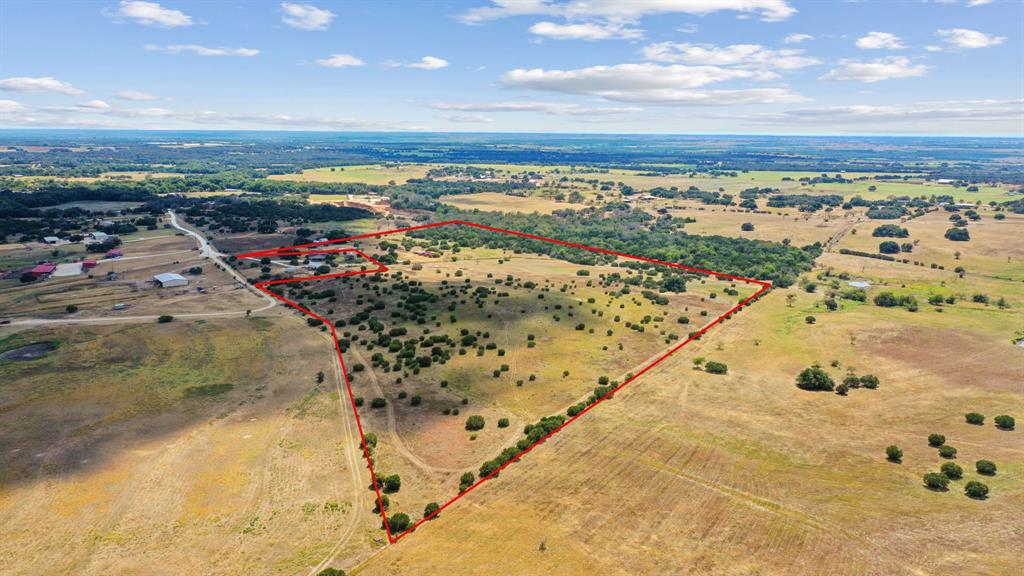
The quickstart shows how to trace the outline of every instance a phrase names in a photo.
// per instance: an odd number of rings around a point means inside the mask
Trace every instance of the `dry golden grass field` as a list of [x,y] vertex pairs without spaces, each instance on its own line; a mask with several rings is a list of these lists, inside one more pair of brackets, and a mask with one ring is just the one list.
[[[990,423],[995,414],[1020,414],[1024,401],[1021,379],[1024,351],[1010,341],[1024,323],[1024,291],[1022,284],[901,264],[828,253],[810,279],[826,269],[873,281],[869,297],[885,289],[915,293],[923,304],[931,290],[968,294],[968,301],[937,308],[925,304],[917,313],[842,300],[840,310],[828,313],[822,304],[826,287],[821,281],[814,295],[798,287],[776,291],[664,364],[506,471],[501,478],[404,540],[359,565],[354,574],[502,573],[511,574],[1011,574],[1018,570],[1023,526],[1018,512],[1024,504],[1024,447],[1019,430],[1001,431]],[[839,379],[848,369],[880,377],[879,389],[854,389],[848,396],[799,390],[793,383],[797,372],[817,361]],[[920,477],[946,461],[925,440],[929,433],[944,433],[966,473],[944,493],[926,490]],[[727,362],[730,374],[717,378],[693,369],[690,359],[698,354]],[[987,500],[965,498],[962,485],[969,480],[983,480],[993,490]],[[1005,296],[1012,307],[1005,309],[969,302],[973,291]],[[996,461],[999,472],[990,478],[974,472],[975,460]],[[905,451],[901,464],[887,462],[884,448],[895,443]],[[988,416],[984,426],[965,424],[964,414],[973,410]]]
[[[805,215],[783,209],[757,215],[683,201],[651,201],[677,217],[692,216],[687,232],[790,241],[795,245],[834,240],[797,285],[775,291],[692,343],[394,545],[386,545],[346,395],[339,395],[334,356],[323,331],[281,307],[246,318],[26,329],[0,326],[0,353],[31,342],[59,342],[57,349],[34,361],[0,360],[0,559],[13,575],[46,570],[79,574],[312,574],[329,565],[359,575],[477,574],[980,575],[1017,573],[1024,539],[1024,436],[992,425],[996,414],[1024,415],[1024,348],[1013,343],[1024,326],[1023,217],[980,209],[968,243],[945,240],[949,214],[937,211],[905,222],[868,220],[860,212]],[[388,509],[419,519],[427,502],[444,502],[457,492],[459,478],[522,437],[523,425],[584,399],[602,374],[618,381],[670,344],[662,332],[684,334],[740,297],[723,294],[730,283],[689,281],[686,292],[657,307],[638,293],[611,299],[595,281],[617,268],[594,266],[589,277],[575,274],[582,266],[541,256],[476,249],[432,259],[400,247],[395,270],[437,292],[466,280],[510,293],[435,311],[426,324],[402,323],[413,334],[487,331],[495,346],[401,378],[376,366],[366,341],[345,352],[356,395],[365,398],[360,414],[367,431],[378,435],[375,469],[403,477]],[[109,298],[136,298],[132,312],[243,310],[262,304],[224,273],[197,259],[188,238],[165,236],[125,244],[146,258],[121,261],[130,283],[159,271],[202,265],[209,292],[164,296],[151,287],[114,293],[103,280],[78,277],[0,289],[0,313],[63,318],[66,302],[85,302],[79,314],[108,315]],[[396,299],[355,282],[330,281],[306,285],[311,290],[334,288],[338,299],[307,304],[332,319],[346,319],[378,298],[390,306]],[[849,371],[878,376],[878,389],[852,388],[847,396],[797,389],[795,375],[817,362],[838,382]],[[897,223],[910,231],[910,264],[839,254],[842,248],[877,253],[879,241],[870,232],[881,223]],[[218,237],[218,250],[233,252],[287,245],[292,235],[241,235]],[[921,476],[952,460],[965,470],[944,492],[926,489]],[[918,310],[878,307],[871,300],[883,291],[917,298]],[[926,439],[938,432],[959,452],[946,461]],[[728,374],[714,375],[695,368],[696,356],[728,364]],[[980,479],[992,489],[984,501],[965,497],[964,484]],[[864,303],[839,297],[853,280],[868,283]],[[979,476],[973,464],[981,458],[997,463],[995,476]],[[474,440],[463,424],[473,413],[486,417]],[[622,328],[647,313],[653,318],[643,334]],[[358,223],[367,232],[399,223],[382,219]],[[904,451],[900,464],[885,460],[890,443]],[[966,424],[965,412],[985,414],[984,426]],[[20,247],[9,247],[0,258],[27,258]],[[380,254],[379,242],[362,241],[359,248]],[[247,276],[261,273],[254,262],[240,266]],[[377,396],[387,399],[387,409],[369,408]],[[514,285],[528,280],[538,284],[532,292]],[[928,304],[936,294],[955,303]],[[533,372],[538,380],[515,385]]]
[[[302,574],[334,553],[358,558],[373,540],[371,502],[361,484],[364,465],[355,458],[359,447],[346,405],[340,405],[329,342],[291,317],[176,322],[164,325],[102,326],[42,329],[3,334],[2,350],[35,341],[58,341],[59,348],[38,360],[0,363],[0,436],[3,440],[0,464],[0,560],[5,574],[67,573],[72,574]],[[316,383],[319,370],[328,375],[323,383]]]

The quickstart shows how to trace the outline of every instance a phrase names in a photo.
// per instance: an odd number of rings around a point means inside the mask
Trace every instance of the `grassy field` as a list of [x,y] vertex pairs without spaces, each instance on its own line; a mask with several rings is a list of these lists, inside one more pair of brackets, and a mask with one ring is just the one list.
[[[997,413],[1021,414],[1024,399],[1019,380],[1024,351],[1009,341],[1024,322],[1021,284],[1002,282],[1003,292],[1015,304],[1007,310],[967,302],[912,312],[844,301],[840,310],[829,313],[822,304],[826,286],[811,294],[797,287],[777,291],[660,366],[509,470],[408,539],[361,564],[355,574],[453,573],[498,570],[510,574],[562,573],[655,574],[685,571],[704,574],[819,574],[826,565],[830,574],[1011,574],[1019,562],[1014,551],[1022,526],[1014,511],[1024,505],[1024,456],[1019,431],[999,431],[990,422]],[[914,291],[923,303],[930,289],[991,290],[994,279],[968,276],[956,282],[949,272],[828,253],[821,262],[835,274],[866,275],[874,282],[869,297],[885,289]],[[797,372],[818,361],[837,379],[849,369],[879,376],[878,390],[855,389],[847,396],[798,390],[793,383]],[[945,462],[925,441],[928,433],[944,433],[966,474],[944,493],[926,490],[920,478]],[[700,355],[727,362],[730,373],[720,379],[692,369],[691,357]],[[963,484],[978,479],[992,487],[988,500],[965,498]],[[996,461],[1000,472],[991,477],[977,475],[973,461],[984,458]],[[884,448],[895,443],[905,451],[901,464],[886,461]],[[988,416],[985,426],[966,425],[963,414],[975,410]]]
[[522,197],[493,192],[481,192],[483,193],[465,194],[440,197],[441,202],[465,210],[474,210],[504,212],[518,212],[529,213],[536,212],[544,214],[549,214],[557,210],[572,209],[581,209],[584,205],[557,201],[537,195]]
[[[363,490],[363,467],[357,464],[348,414],[338,402],[328,341],[292,318],[250,319],[143,326],[82,327],[0,334],[0,350],[35,341],[57,341],[58,349],[41,359],[21,362],[0,361],[0,434],[5,440],[0,462],[0,552],[7,574],[37,574],[42,570],[79,574],[302,574],[333,553],[357,558],[371,550],[373,521],[369,493]],[[329,374],[323,385],[315,383],[318,370]]]
[[[447,335],[458,341],[460,331],[480,337],[474,344],[453,345],[450,361],[423,369],[395,371],[380,361],[393,356],[362,329],[349,322],[338,329],[344,342],[354,342],[346,352],[354,393],[363,400],[364,429],[380,437],[374,456],[379,475],[399,474],[403,480],[401,491],[390,494],[390,513],[405,512],[417,520],[428,502],[444,503],[456,495],[460,478],[521,439],[523,427],[549,415],[564,414],[566,408],[586,398],[605,375],[612,383],[624,381],[626,374],[638,370],[664,350],[725,311],[742,296],[754,292],[752,288],[740,285],[736,296],[723,293],[732,282],[692,280],[685,294],[669,295],[666,303],[657,305],[635,294],[609,296],[623,285],[600,286],[600,275],[616,272],[628,275],[626,269],[606,266],[583,266],[545,257],[490,250],[461,250],[456,259],[429,258],[402,251],[409,263],[390,267],[434,294],[443,294],[454,286],[467,286],[463,296],[443,297],[427,311],[428,324],[392,319],[387,302],[395,302],[396,295],[380,300],[382,294],[403,294],[397,285],[389,282],[373,290],[360,279],[320,281],[285,292],[334,322],[349,320],[355,312],[376,301],[385,305],[373,316],[384,322],[384,332],[400,328],[410,335]],[[301,290],[333,290],[337,301],[302,300]],[[482,415],[487,425],[473,434],[464,429],[467,416]],[[476,306],[476,294],[490,286],[506,292],[508,296],[484,298]],[[370,408],[372,398],[385,398],[387,408]],[[569,366],[564,359],[572,355],[588,358]],[[644,332],[628,329],[629,323],[646,326]],[[688,326],[676,321],[682,316],[693,319]],[[509,420],[506,428],[494,425],[502,418]],[[581,269],[591,272],[587,277],[576,274]],[[362,248],[375,251],[373,243]]]
[[386,184],[393,181],[398,184],[403,184],[410,178],[423,178],[430,166],[426,165],[407,164],[395,166],[373,165],[356,165],[320,168],[305,170],[299,174],[290,174],[272,175],[267,178],[279,180],[339,183],[352,183],[356,182],[381,185]]

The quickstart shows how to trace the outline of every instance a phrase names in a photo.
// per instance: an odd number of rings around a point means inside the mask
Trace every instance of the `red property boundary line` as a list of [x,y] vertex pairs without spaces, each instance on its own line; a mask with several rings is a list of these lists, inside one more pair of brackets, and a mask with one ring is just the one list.
[[[521,232],[499,228],[462,220],[447,221],[280,248],[239,254],[236,258],[286,257],[319,254],[354,253],[375,265],[374,269],[256,282],[255,287],[291,307],[324,323],[331,332],[363,448],[389,544],[395,543],[518,460],[564,428],[578,419],[653,368],[667,358],[760,296],[771,288],[771,282],[764,281],[592,247]],[[490,474],[477,480],[474,484],[404,531],[396,535],[392,533],[382,501],[380,490],[357,407],[335,327],[329,320],[272,291],[267,287],[281,284],[387,272],[389,268],[356,248],[318,248],[327,245],[448,225],[463,225],[586,250],[685,270],[761,286],[758,290],[647,365],[634,375],[522,451]]]

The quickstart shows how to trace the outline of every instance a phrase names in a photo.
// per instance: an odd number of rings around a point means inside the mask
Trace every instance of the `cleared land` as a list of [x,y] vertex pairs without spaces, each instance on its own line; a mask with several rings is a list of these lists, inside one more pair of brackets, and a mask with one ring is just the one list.
[[[363,488],[364,464],[358,460],[350,413],[339,402],[328,341],[291,318],[256,318],[138,326],[85,327],[23,331],[0,339],[0,350],[38,341],[58,342],[57,350],[33,361],[0,361],[0,438],[0,554],[7,574],[37,574],[43,571],[80,574],[300,574],[336,554],[357,559],[373,540],[372,501]],[[316,383],[319,370],[327,374],[323,383]]]
[[320,168],[305,170],[298,174],[288,174],[272,175],[267,178],[278,180],[347,183],[387,184],[392,181],[398,184],[403,184],[411,178],[423,178],[430,169],[429,165],[405,164],[401,165],[355,165]]

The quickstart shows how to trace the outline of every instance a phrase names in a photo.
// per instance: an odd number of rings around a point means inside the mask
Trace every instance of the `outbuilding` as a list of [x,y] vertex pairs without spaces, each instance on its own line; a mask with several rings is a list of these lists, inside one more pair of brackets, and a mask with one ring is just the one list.
[[82,270],[88,270],[97,267],[97,261],[93,259],[86,259],[82,261]]
[[43,241],[47,244],[51,245],[55,245],[59,243],[60,242],[60,238],[58,237],[52,236],[48,236],[43,238]]
[[51,275],[56,269],[56,265],[51,263],[40,263],[27,272],[37,279],[45,278]]
[[186,286],[189,284],[189,280],[181,275],[173,273],[162,273],[154,276],[153,279],[157,286],[164,288]]

